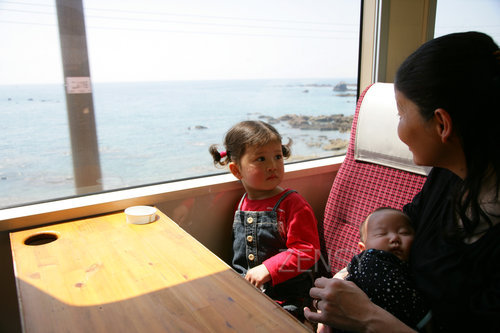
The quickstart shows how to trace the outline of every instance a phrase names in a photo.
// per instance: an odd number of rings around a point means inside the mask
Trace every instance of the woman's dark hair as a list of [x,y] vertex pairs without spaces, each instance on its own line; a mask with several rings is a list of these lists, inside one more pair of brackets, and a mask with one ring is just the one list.
[[[224,141],[225,152],[218,152],[218,146],[214,144],[209,147],[209,151],[214,159],[214,164],[226,165],[232,162],[238,163],[245,152],[247,147],[252,146],[262,146],[272,142],[277,142],[281,143],[282,138],[278,131],[271,125],[262,121],[253,121],[243,121],[235,125],[226,133]],[[291,153],[290,147],[291,145],[291,139],[286,145],[282,145],[283,158],[288,158]]]
[[447,111],[452,119],[453,129],[459,138],[465,155],[467,174],[456,196],[456,207],[457,213],[463,224],[460,237],[471,236],[482,217],[492,226],[491,220],[480,206],[481,187],[489,182],[493,182],[497,201],[500,184],[500,115],[500,52],[497,44],[488,35],[477,32],[466,32],[446,35],[432,40],[424,44],[406,59],[397,71],[395,79],[395,89],[418,106],[422,116],[427,120],[432,118],[436,109],[441,108]]

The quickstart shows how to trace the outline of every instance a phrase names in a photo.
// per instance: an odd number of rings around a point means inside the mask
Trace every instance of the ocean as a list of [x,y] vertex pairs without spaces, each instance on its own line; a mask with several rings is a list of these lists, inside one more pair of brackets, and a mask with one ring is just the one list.
[[[347,78],[332,79],[194,81],[132,83],[94,83],[92,87],[102,176],[103,190],[109,190],[219,173],[228,171],[214,166],[207,148],[212,144],[222,144],[224,135],[231,126],[240,120],[277,118],[289,114],[314,116],[341,114],[346,116],[354,114],[356,98],[353,90],[343,95],[333,90],[333,86],[343,81],[354,85],[357,79]],[[64,90],[63,84],[25,85],[0,86],[0,108],[2,117],[0,124],[0,208],[75,195],[71,148]],[[338,139],[348,140],[349,132],[305,130],[292,127],[286,122],[282,121],[274,124],[286,142],[290,137],[293,141],[291,161],[309,158],[332,156],[335,152],[323,150],[322,145],[330,140]]]

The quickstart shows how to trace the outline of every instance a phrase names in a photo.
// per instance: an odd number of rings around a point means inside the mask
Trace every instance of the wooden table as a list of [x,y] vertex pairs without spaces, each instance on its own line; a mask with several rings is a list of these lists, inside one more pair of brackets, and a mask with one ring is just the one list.
[[[309,332],[307,328],[242,278],[221,260],[162,213],[157,211],[157,221],[144,225],[127,224],[124,212],[117,213],[16,232],[10,234],[23,331],[28,332]],[[51,238],[55,241],[38,245]],[[33,240],[33,245],[24,244]]]

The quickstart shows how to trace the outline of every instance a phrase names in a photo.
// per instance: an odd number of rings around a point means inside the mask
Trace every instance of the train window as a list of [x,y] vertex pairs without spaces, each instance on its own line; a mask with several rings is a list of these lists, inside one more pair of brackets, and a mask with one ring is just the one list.
[[[215,167],[208,152],[209,144],[222,144],[223,136],[232,124],[245,119],[261,119],[274,124],[284,137],[293,139],[291,162],[344,154],[356,101],[361,1],[329,0],[310,2],[299,0],[275,1],[260,0],[249,2],[224,0],[210,1],[191,0],[179,1],[152,0],[136,1],[96,0],[2,1],[0,5],[0,73],[0,107],[3,113],[0,135],[2,158],[0,162],[0,209],[29,203],[227,172]],[[75,59],[84,66],[75,72]]]
[[437,0],[435,28],[435,37],[455,32],[478,31],[488,34],[495,40],[497,44],[500,43],[500,1],[496,0],[479,0],[475,1],[461,0]]

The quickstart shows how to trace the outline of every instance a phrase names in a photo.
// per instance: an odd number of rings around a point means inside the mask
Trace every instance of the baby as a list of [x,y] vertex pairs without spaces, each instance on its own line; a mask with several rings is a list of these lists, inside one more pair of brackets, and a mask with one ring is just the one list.
[[372,302],[380,306],[388,311],[411,327],[421,329],[430,318],[430,312],[424,300],[420,295],[412,279],[408,262],[410,250],[414,237],[414,232],[409,218],[401,210],[383,207],[377,209],[370,214],[360,226],[360,241],[358,245],[361,253],[353,257],[347,268],[347,273],[340,272],[334,276],[353,282],[368,295]]

